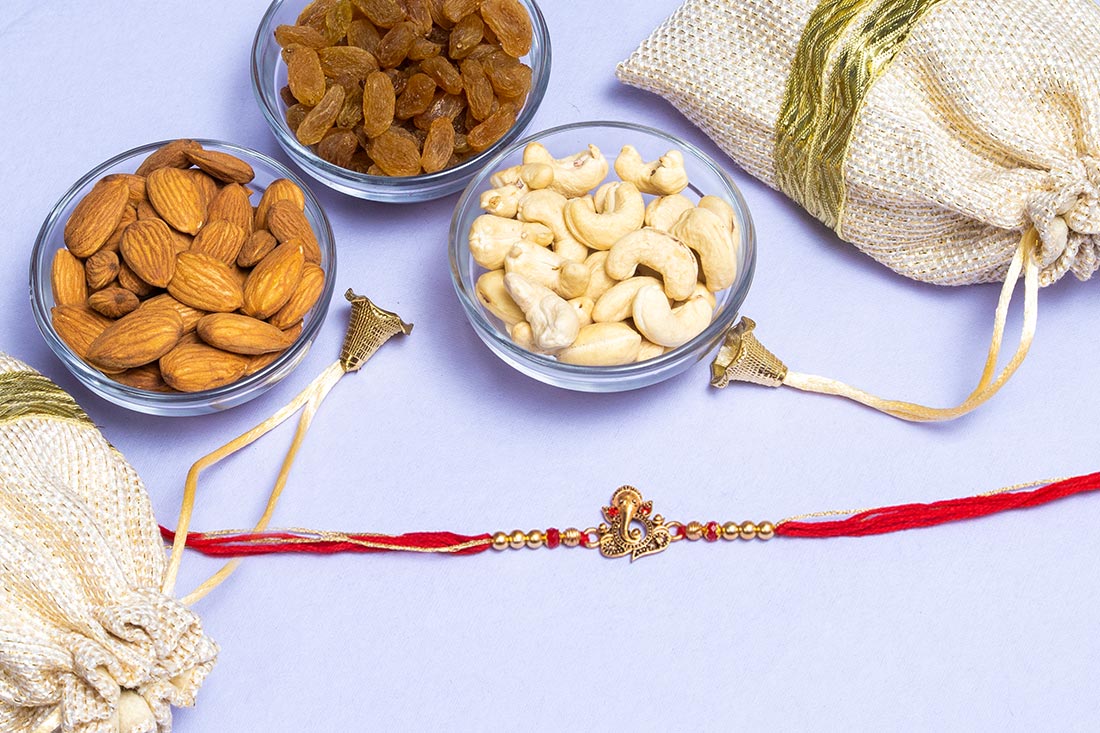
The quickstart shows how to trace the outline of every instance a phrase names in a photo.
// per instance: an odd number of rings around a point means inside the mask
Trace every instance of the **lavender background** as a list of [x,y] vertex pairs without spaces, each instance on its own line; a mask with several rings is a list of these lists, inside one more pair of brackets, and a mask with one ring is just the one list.
[[[856,540],[682,545],[633,565],[580,550],[494,554],[464,560],[416,557],[269,558],[251,561],[197,609],[224,651],[195,708],[176,715],[177,730],[475,730],[523,725],[650,730],[702,726],[795,729],[1095,729],[1099,721],[1100,636],[1097,629],[1100,499],[1083,497],[1041,509],[925,531]],[[276,517],[277,525],[396,532],[418,529],[487,530],[594,524],[615,486],[634,482],[670,519],[774,519],[803,512],[964,496],[1023,481],[1097,470],[1100,343],[1096,337],[1096,284],[1067,280],[1042,294],[1039,336],[1025,367],[993,402],[972,416],[948,425],[910,426],[843,402],[781,390],[708,388],[705,361],[680,378],[640,392],[601,396],[562,392],[515,374],[489,353],[467,325],[449,281],[445,234],[457,196],[421,205],[381,205],[346,198],[317,185],[341,246],[337,293],[352,286],[417,324],[413,337],[388,345],[362,373],[342,381],[315,422]],[[144,416],[113,407],[83,390],[50,353],[32,323],[27,296],[27,255],[46,212],[74,180],[102,160],[140,143],[178,136],[215,137],[256,148],[286,161],[252,101],[247,54],[265,1],[163,0],[157,3],[8,0],[0,17],[0,228],[7,265],[0,270],[0,349],[28,362],[70,390],[145,478],[161,522],[173,524],[185,472],[193,460],[272,413],[335,358],[345,323],[338,302],[304,365],[264,397],[225,414],[177,420]],[[733,169],[754,215],[761,243],[757,279],[745,307],[768,345],[798,369],[836,376],[876,392],[936,404],[953,404],[969,391],[981,370],[998,287],[943,289],[905,281],[849,248],[779,195]],[[584,119],[614,118],[650,124],[682,136],[733,166],[705,137],[662,100],[616,83],[613,67],[677,6],[675,0],[542,1],[555,44],[551,86],[531,130]],[[194,525],[199,529],[244,526],[256,517],[290,435],[285,430],[204,477]],[[189,555],[179,587],[190,590],[218,565]]]

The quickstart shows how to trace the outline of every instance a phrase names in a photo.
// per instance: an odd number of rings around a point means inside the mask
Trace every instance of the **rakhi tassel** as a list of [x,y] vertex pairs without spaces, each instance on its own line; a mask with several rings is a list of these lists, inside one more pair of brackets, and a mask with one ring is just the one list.
[[934,526],[952,522],[980,518],[1001,512],[1035,507],[1079,494],[1100,490],[1100,472],[1053,483],[1031,491],[1011,491],[935,502],[926,504],[916,503],[866,510],[840,520],[808,521],[786,520],[777,524],[775,531],[776,536],[808,538],[853,537],[888,533]]

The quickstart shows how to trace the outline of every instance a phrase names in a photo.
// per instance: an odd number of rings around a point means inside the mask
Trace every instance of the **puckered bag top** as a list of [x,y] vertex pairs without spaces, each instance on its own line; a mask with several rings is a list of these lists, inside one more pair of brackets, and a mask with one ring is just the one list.
[[663,95],[710,136],[746,171],[792,198],[857,248],[904,276],[929,283],[959,285],[1017,279],[1033,270],[1036,286],[1052,284],[1070,273],[1086,281],[1100,268],[1100,6],[1088,0],[688,0],[617,69],[623,82]]
[[171,706],[189,706],[215,660],[218,648],[204,633],[199,618],[176,599],[160,591],[167,568],[166,550],[140,477],[67,394],[22,363],[0,354],[0,730],[16,733],[61,730],[74,733],[162,733],[171,729]]

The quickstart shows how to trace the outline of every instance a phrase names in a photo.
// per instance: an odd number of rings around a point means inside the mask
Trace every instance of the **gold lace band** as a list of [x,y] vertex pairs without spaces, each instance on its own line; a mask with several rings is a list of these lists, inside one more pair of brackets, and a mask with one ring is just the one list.
[[40,416],[76,420],[91,425],[91,420],[74,399],[43,375],[27,371],[15,371],[0,374],[0,422],[26,417]]
[[883,74],[922,17],[943,0],[822,0],[811,16],[801,38],[787,82],[785,96],[776,127],[776,183],[778,188],[831,228],[838,229],[842,217],[845,194],[843,166],[858,113],[874,82]]

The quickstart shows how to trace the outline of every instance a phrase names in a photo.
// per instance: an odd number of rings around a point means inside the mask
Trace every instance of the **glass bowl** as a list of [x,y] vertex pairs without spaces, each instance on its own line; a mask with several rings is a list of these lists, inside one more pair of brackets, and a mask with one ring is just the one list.
[[[692,144],[655,129],[625,122],[594,121],[575,123],[549,129],[516,142],[486,162],[484,169],[472,180],[456,206],[449,235],[450,262],[453,282],[463,308],[478,337],[503,361],[528,376],[551,385],[576,391],[609,392],[632,390],[659,382],[685,371],[719,345],[748,292],[754,274],[756,254],[755,231],[746,204],[734,181],[716,162]],[[481,194],[490,188],[489,178],[495,171],[522,163],[523,148],[531,141],[541,142],[556,157],[563,157],[595,144],[612,164],[622,145],[630,144],[637,148],[645,160],[654,160],[673,148],[682,152],[691,185],[683,193],[689,196],[715,195],[732,205],[740,234],[736,281],[727,289],[716,294],[717,305],[711,325],[690,341],[660,356],[628,365],[595,367],[561,363],[552,357],[531,352],[512,342],[501,321],[487,311],[477,296],[475,286],[478,276],[486,271],[473,260],[468,244],[468,235],[472,221],[483,212],[479,206]]]
[[310,175],[331,188],[354,197],[384,202],[409,203],[439,198],[461,190],[488,160],[523,134],[541,103],[548,84],[551,65],[550,37],[545,20],[534,0],[519,0],[532,19],[533,39],[530,53],[522,59],[533,70],[529,95],[512,128],[499,140],[487,149],[456,166],[434,173],[400,177],[376,176],[349,170],[328,162],[300,143],[285,121],[285,108],[278,91],[286,84],[286,67],[281,58],[281,50],[274,37],[274,29],[281,24],[294,24],[307,0],[274,0],[261,21],[253,43],[251,73],[253,90],[260,108],[277,141],[295,163]]
[[99,179],[113,173],[132,173],[143,159],[168,141],[156,142],[127,151],[101,164],[78,180],[52,209],[41,228],[33,249],[30,265],[30,293],[32,309],[37,326],[51,349],[80,382],[97,395],[126,408],[149,414],[172,416],[196,415],[219,411],[239,405],[260,395],[289,374],[305,357],[324,320],[333,291],[336,271],[335,241],[329,222],[318,202],[303,181],[281,164],[258,152],[220,141],[197,139],[205,149],[232,154],[248,162],[256,172],[252,186],[266,188],[274,179],[287,178],[297,184],[305,195],[305,214],[315,232],[322,253],[321,266],[325,273],[325,285],[320,297],[304,320],[302,333],[292,346],[264,368],[231,384],[205,391],[189,393],[162,393],[139,389],[116,382],[81,359],[60,338],[52,324],[51,309],[54,305],[51,287],[51,263],[56,250],[64,247],[63,229],[75,206]]

